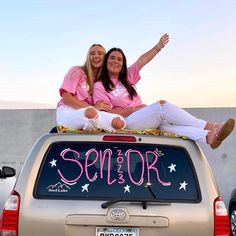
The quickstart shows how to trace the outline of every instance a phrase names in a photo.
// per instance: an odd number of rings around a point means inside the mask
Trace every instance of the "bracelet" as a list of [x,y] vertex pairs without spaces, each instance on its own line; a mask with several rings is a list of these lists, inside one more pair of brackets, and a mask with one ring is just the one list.
[[159,42],[155,45],[155,49],[159,51],[161,51],[161,50],[164,46]]

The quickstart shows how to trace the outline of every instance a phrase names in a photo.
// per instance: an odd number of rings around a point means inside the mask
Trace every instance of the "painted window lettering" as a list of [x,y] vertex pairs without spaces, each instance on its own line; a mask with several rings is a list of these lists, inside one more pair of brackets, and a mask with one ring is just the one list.
[[[84,171],[88,182],[92,182],[96,180],[98,176],[98,174],[96,171],[91,179],[89,172],[90,167],[94,167],[97,161],[100,165],[100,178],[103,178],[103,171],[106,159],[108,159],[108,164],[107,168],[108,172],[107,180],[107,184],[110,185],[118,181],[118,183],[124,183],[123,175],[122,164],[124,160],[123,156],[117,156],[115,160],[118,168],[117,172],[119,177],[115,179],[111,179],[111,175],[112,151],[113,150],[107,149],[103,151],[99,150],[98,152],[95,148],[89,150],[85,155],[85,163],[83,168],[79,158],[80,153],[75,150],[68,149],[62,150],[61,156],[64,161],[68,161],[75,162],[78,166],[78,176],[74,179],[68,179],[65,177],[60,169],[57,170],[63,182],[70,184],[71,183],[76,183],[80,178]],[[129,149],[125,154],[127,162],[127,171],[129,179],[132,183],[136,185],[140,185],[143,183],[144,175],[144,169],[146,164],[148,182],[150,182],[150,171],[152,170],[156,172],[158,182],[165,186],[171,185],[171,182],[165,182],[160,179],[158,169],[155,165],[158,160],[158,153],[154,151],[147,151],[144,155],[140,152],[136,150]],[[135,155],[139,157],[142,164],[142,171],[140,177],[137,182],[133,177],[131,170],[132,166],[131,157]],[[68,152],[73,152],[77,157],[77,159],[73,159],[65,157]],[[149,164],[149,155],[153,155],[155,157],[153,162]],[[56,160],[53,159],[50,163],[56,163]],[[121,154],[121,150],[117,150],[117,153]],[[91,159],[93,163],[88,164]],[[92,159],[95,154],[95,158],[93,160]],[[52,165],[56,167],[56,164]],[[146,158],[146,163],[145,161]]]
[[183,198],[194,201],[199,197],[197,190],[197,186],[191,165],[183,150],[179,149],[174,150],[163,147],[136,145],[135,147],[118,145],[107,148],[106,145],[92,145],[83,143],[81,146],[70,144],[71,145],[61,144],[51,146],[47,154],[45,163],[42,169],[41,177],[44,174],[50,175],[47,181],[39,176],[39,187],[37,189],[37,195],[42,197],[48,195],[57,197],[61,195],[71,197],[104,197],[104,192],[106,192],[106,197],[112,197],[117,196],[124,197],[161,198],[173,198],[173,190],[175,193],[174,199]]

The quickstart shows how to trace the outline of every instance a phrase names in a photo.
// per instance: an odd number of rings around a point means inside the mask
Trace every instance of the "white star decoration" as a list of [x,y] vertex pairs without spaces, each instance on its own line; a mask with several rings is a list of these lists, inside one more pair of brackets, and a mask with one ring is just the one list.
[[125,192],[129,192],[130,194],[130,187],[131,186],[127,185],[123,188],[125,189],[124,192],[125,194]]
[[56,166],[56,162],[58,161],[54,159],[50,162],[49,162],[51,165],[51,167]]
[[82,187],[82,192],[87,191],[88,193],[88,188],[89,184],[85,184],[85,185],[80,187]]
[[186,186],[189,184],[184,181],[183,183],[180,183],[179,191],[180,189],[184,189],[186,192]]
[[170,174],[173,170],[174,171],[176,172],[176,168],[175,170],[176,164],[171,163],[171,165],[167,167],[170,169]]

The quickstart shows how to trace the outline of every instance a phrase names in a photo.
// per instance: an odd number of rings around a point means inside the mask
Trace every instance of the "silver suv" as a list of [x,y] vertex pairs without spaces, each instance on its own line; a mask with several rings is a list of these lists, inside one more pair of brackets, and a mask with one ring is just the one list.
[[170,235],[181,236],[209,236],[230,235],[229,219],[225,205],[221,197],[214,178],[204,155],[195,142],[178,138],[148,135],[130,134],[80,134],[64,133],[62,134],[47,134],[38,140],[27,158],[18,177],[15,187],[7,202],[3,211],[0,227],[0,235],[9,236],[53,236],[155,236],[159,235],[164,236]]

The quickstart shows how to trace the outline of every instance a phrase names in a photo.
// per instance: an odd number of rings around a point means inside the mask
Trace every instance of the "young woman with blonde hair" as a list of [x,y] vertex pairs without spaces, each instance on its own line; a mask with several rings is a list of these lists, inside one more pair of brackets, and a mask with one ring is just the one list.
[[111,106],[104,102],[100,101],[95,104],[93,102],[92,95],[94,82],[99,75],[104,59],[105,53],[106,53],[105,49],[102,45],[98,44],[93,44],[88,51],[86,60],[84,66],[75,66],[71,68],[65,76],[64,80],[59,90],[61,98],[57,105],[57,124],[68,128],[81,129],[89,131],[95,131],[101,129],[103,129],[109,132],[114,132],[124,128],[125,122],[122,116],[105,112],[106,111],[110,110]]

